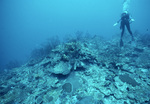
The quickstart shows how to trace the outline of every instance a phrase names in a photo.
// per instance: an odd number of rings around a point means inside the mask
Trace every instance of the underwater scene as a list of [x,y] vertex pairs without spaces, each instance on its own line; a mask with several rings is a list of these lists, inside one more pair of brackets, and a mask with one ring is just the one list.
[[150,34],[149,30],[150,26],[150,16],[149,12],[150,8],[150,0],[54,0],[0,0],[0,78],[0,104],[150,104]]

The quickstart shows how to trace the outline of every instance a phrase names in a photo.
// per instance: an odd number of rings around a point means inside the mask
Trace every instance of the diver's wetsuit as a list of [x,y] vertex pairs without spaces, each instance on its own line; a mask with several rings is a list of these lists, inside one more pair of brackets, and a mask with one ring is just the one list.
[[129,14],[123,13],[121,19],[120,29],[122,29],[121,36],[121,40],[122,38],[124,33],[125,27],[126,25],[127,29],[132,37],[133,39],[133,37],[130,27],[130,22],[129,24],[130,19]]
[[132,40],[134,40],[130,27],[130,19],[132,18],[130,18],[128,13],[123,13],[120,20],[121,20],[120,29],[122,29],[120,43],[121,48],[123,45],[123,43],[122,38],[124,33],[125,27],[126,25],[127,29],[132,37]]

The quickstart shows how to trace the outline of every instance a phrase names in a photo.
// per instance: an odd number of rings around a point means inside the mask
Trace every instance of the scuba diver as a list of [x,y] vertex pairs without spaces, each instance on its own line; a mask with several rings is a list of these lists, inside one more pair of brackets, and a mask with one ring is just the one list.
[[134,20],[135,22],[135,20],[131,18],[131,17],[127,11],[125,11],[121,14],[121,18],[118,22],[113,25],[114,26],[116,26],[120,21],[120,29],[122,29],[120,41],[120,47],[124,46],[123,45],[123,43],[122,38],[124,33],[125,27],[125,25],[132,38],[132,41],[134,41],[134,38],[132,32],[130,28],[130,22],[131,24]]

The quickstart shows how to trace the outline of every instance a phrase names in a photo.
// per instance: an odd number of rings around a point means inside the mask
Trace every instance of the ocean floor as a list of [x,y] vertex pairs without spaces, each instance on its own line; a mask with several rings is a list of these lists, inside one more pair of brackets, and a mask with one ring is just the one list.
[[20,67],[1,73],[0,78],[0,104],[150,104],[150,44],[144,43],[141,37],[136,34],[135,40],[133,43],[130,39],[130,36],[124,37],[124,47],[120,48],[119,45],[119,38],[114,37],[110,42],[100,37],[96,36],[89,39],[88,38],[84,38],[77,40],[73,40],[69,42],[59,45],[49,53],[46,57],[37,59],[33,59],[24,65]]

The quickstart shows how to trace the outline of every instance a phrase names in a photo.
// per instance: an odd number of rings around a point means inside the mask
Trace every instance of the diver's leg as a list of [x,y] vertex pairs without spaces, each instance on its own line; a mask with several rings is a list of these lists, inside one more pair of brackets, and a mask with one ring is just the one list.
[[121,36],[121,40],[122,38],[124,33],[125,25],[122,21],[121,24],[121,30],[122,28]]
[[124,46],[123,45],[123,43],[122,38],[124,33],[125,27],[125,25],[122,21],[121,24],[121,29],[122,29],[120,41],[120,47]]
[[128,22],[126,25],[127,29],[130,34],[132,38],[132,41],[134,41],[134,38],[132,32],[130,28],[130,24]]

